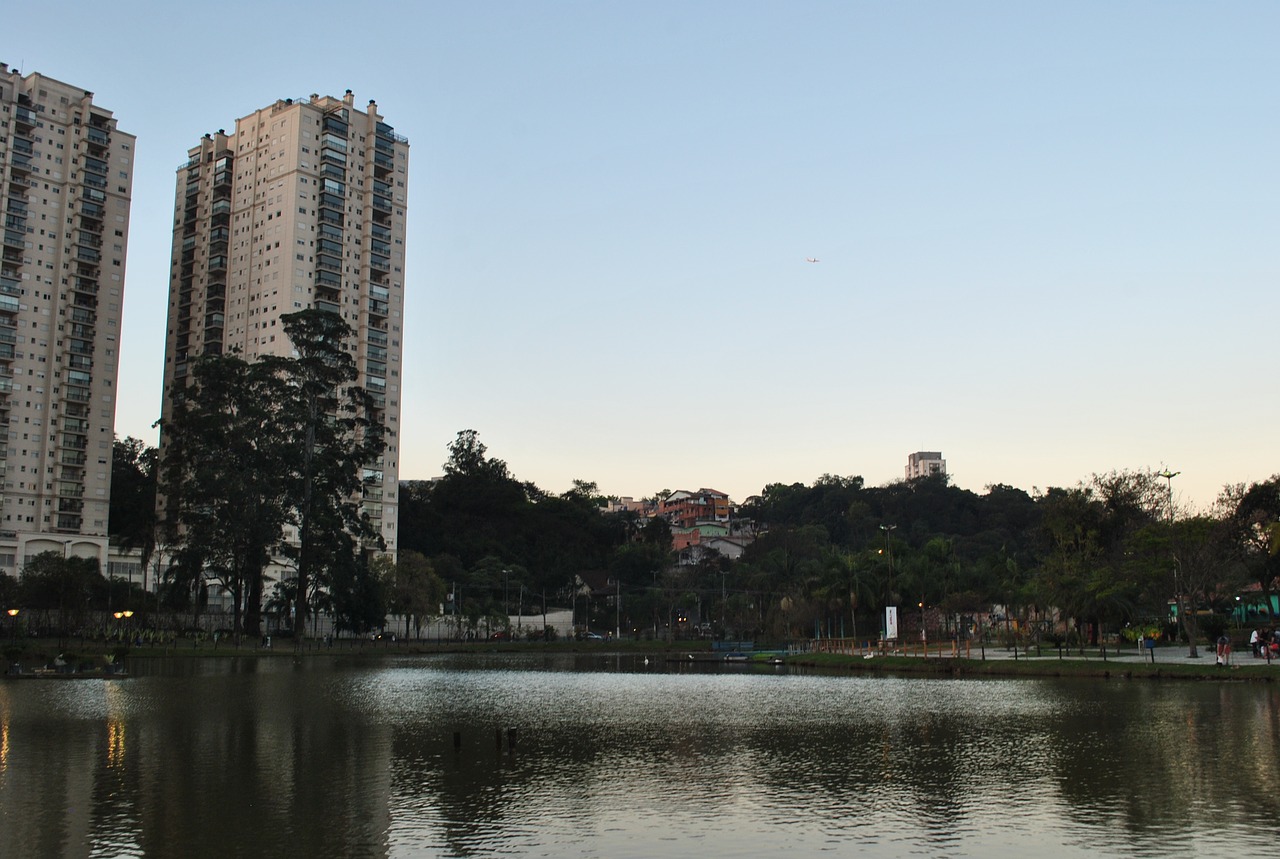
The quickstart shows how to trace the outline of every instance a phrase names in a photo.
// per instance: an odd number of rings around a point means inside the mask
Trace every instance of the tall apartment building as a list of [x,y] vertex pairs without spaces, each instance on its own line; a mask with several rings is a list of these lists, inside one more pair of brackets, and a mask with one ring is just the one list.
[[17,574],[28,559],[44,551],[95,558],[105,565],[116,388],[135,137],[119,131],[111,112],[94,104],[92,92],[34,73],[23,75],[0,62],[0,203],[5,219],[0,276],[0,418],[3,503],[0,507],[0,573]]
[[929,451],[920,451],[909,455],[905,471],[905,475],[907,480],[934,475],[946,475],[946,463],[942,456],[941,452]]
[[350,90],[341,98],[283,99],[238,120],[234,133],[206,134],[177,171],[162,413],[169,416],[171,387],[185,383],[192,358],[236,351],[249,362],[265,355],[290,355],[291,346],[279,322],[281,315],[315,307],[339,314],[356,333],[349,344],[360,370],[359,384],[372,393],[380,409],[377,417],[388,430],[384,461],[366,470],[364,508],[378,526],[390,553],[396,550],[398,463],[407,184],[409,143],[384,122],[372,100],[364,112],[355,108]]

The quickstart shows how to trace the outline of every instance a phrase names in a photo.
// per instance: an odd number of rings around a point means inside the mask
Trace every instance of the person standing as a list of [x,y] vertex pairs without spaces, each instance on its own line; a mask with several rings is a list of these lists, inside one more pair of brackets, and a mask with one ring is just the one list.
[[1225,667],[1229,664],[1230,650],[1230,641],[1225,631],[1219,637],[1217,641],[1217,665]]

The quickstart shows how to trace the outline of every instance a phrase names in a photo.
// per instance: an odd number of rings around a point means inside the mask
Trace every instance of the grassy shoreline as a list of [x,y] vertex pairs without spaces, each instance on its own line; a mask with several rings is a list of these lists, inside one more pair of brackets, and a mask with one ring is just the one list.
[[[114,641],[30,639],[3,642],[4,664],[18,663],[27,668],[49,664],[60,653],[78,664],[100,666],[109,658],[127,661],[160,659],[361,657],[382,659],[391,656],[458,654],[568,653],[681,655],[698,653],[702,662],[715,659],[707,642],[621,641],[595,642],[527,642],[373,641],[361,639],[337,639],[331,647],[319,640],[296,641],[277,639],[267,648],[258,640],[242,640],[238,646],[231,641],[180,639],[170,644],[123,647]],[[863,676],[1008,677],[1072,677],[1110,679],[1199,680],[1272,683],[1280,681],[1280,661],[1267,664],[1244,661],[1226,668],[1215,665],[1211,649],[1206,649],[1202,661],[1182,663],[1137,661],[1133,659],[1104,658],[1097,652],[1059,656],[1056,652],[1010,658],[1007,654],[987,658],[904,655],[877,655],[869,659],[857,654],[807,653],[786,655],[784,664],[828,672]]]

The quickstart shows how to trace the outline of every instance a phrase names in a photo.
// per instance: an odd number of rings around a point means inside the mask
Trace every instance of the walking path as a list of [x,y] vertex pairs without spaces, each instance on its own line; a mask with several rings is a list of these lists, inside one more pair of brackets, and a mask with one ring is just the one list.
[[[954,641],[928,642],[927,649],[919,642],[903,642],[881,648],[874,642],[855,643],[840,639],[811,640],[809,652],[827,652],[872,657],[880,655],[998,660],[1027,660],[1042,661],[1058,659],[1075,661],[1162,664],[1215,665],[1216,649],[1212,644],[1198,645],[1196,657],[1191,657],[1185,644],[1167,645],[1150,648],[1140,648],[1133,644],[1107,648],[1104,654],[1098,646],[1086,647],[1082,653],[1079,649],[1048,645],[1014,650],[1002,645],[983,645],[979,642],[960,642],[958,650]],[[1280,659],[1255,657],[1247,649],[1231,651],[1228,666],[1238,668],[1280,666]]]

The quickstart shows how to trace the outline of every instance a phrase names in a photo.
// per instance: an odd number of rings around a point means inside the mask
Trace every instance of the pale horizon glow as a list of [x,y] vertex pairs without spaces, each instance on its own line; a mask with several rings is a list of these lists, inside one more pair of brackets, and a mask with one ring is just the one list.
[[811,483],[822,474],[861,475],[870,486],[901,479],[910,452],[941,450],[955,485],[980,492],[994,482],[1027,489],[1074,485],[1098,472],[1171,468],[1178,509],[1206,509],[1224,484],[1262,480],[1279,471],[1276,321],[1280,316],[1277,282],[1280,5],[1260,1],[1228,4],[749,2],[392,2],[287,4],[227,2],[198,14],[171,3],[28,3],[0,34],[0,61],[89,89],[137,141],[115,431],[156,443],[176,168],[200,137],[280,98],[353,92],[411,140],[400,479],[437,477],[457,431],[471,428],[515,476],[556,493],[586,479],[608,494],[641,497],[666,489],[714,487],[740,502],[770,483]]

